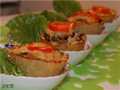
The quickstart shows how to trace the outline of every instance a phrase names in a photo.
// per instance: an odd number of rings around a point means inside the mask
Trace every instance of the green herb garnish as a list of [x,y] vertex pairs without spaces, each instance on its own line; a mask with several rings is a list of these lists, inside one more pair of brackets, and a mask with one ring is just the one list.
[[48,21],[66,21],[67,20],[65,16],[61,14],[54,11],[49,11],[45,10],[40,14],[43,15],[44,15]]
[[9,30],[8,28],[4,26],[0,26],[0,42],[1,44],[5,44],[8,43]]
[[53,4],[54,10],[65,15],[65,16],[69,16],[73,14],[73,13],[81,10],[81,6],[80,3],[74,0],[53,0]]
[[6,50],[0,48],[0,73],[2,73],[10,75],[16,75],[17,76],[24,75],[24,74],[21,70],[20,68],[19,68],[14,64],[10,62],[7,54]]
[[6,25],[9,29],[10,27],[10,34],[12,37],[13,41],[16,41],[17,43],[24,44],[34,42],[39,42],[40,40],[40,32],[44,31],[47,27],[47,22],[46,18],[42,15],[38,14],[25,14],[23,15],[17,16],[13,19],[9,21]]

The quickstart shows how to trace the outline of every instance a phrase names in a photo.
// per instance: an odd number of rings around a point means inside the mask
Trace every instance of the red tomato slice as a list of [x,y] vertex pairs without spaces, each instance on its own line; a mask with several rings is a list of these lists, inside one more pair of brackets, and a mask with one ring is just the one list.
[[54,22],[52,22],[48,24],[48,28],[53,31],[56,32],[69,32],[70,30],[74,28],[74,23],[70,22],[62,22],[58,21],[60,22],[56,21]]
[[90,10],[91,13],[95,13],[98,14],[96,13],[100,14],[98,13],[103,14],[111,14],[112,11],[110,11],[112,10],[106,7],[99,6],[95,6],[91,8],[93,9]]
[[[52,52],[54,49],[52,46],[45,43],[35,44],[37,43],[33,43],[27,46],[28,51],[29,50],[34,51],[39,51],[48,52]],[[42,44],[41,46],[39,45]]]
[[84,20],[88,21],[89,22],[99,22],[100,20],[100,19],[96,14],[92,14],[88,12],[79,11],[75,13],[70,17],[68,18],[80,17]]

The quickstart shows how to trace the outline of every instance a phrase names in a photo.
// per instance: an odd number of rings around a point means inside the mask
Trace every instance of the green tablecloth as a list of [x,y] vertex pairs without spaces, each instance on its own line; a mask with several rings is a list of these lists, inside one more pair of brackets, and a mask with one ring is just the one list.
[[108,37],[107,38],[102,44],[98,46],[94,49],[93,50],[89,56],[80,64],[76,66],[71,66],[72,70],[70,72],[70,76],[66,78],[65,79],[55,90],[120,90],[120,33],[116,32],[117,33],[114,33]]

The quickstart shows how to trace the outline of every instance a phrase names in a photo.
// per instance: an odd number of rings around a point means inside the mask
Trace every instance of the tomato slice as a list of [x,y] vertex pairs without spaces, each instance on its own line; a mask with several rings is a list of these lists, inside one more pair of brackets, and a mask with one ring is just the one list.
[[29,44],[27,47],[28,50],[35,51],[40,51],[47,52],[51,52],[55,49],[50,45],[45,43],[38,43],[40,44],[36,43],[31,43],[33,44]]
[[56,22],[52,22],[48,24],[48,28],[52,31],[57,32],[68,32],[74,28],[74,23],[72,22],[66,22],[54,21]]
[[106,7],[99,6],[95,6],[91,8],[93,9],[90,10],[91,13],[98,14],[96,13],[101,14],[111,14],[112,13],[111,9],[110,9]]
[[96,14],[92,14],[88,12],[79,11],[73,14],[73,15],[68,18],[71,18],[78,17],[78,20],[80,18],[87,21],[88,22],[99,22],[100,20],[100,19]]

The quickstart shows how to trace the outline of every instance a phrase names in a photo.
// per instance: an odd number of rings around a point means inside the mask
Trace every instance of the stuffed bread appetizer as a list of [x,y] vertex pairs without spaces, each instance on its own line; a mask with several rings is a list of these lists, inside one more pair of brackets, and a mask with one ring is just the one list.
[[69,18],[68,16],[68,21],[76,23],[76,27],[75,28],[78,32],[86,34],[99,34],[103,31],[103,27],[104,28],[102,23],[101,22],[100,18],[97,16],[89,13],[87,12],[79,11],[75,13],[71,16]]
[[15,46],[12,48],[8,49],[8,51],[9,57],[11,62],[16,64],[25,74],[26,76],[43,77],[53,76],[61,74],[65,68],[68,61],[68,55],[58,51],[54,49],[52,45],[48,44],[49,43],[39,42],[41,43],[36,43],[28,44],[21,46]]
[[59,21],[53,21],[55,22],[50,22],[48,25],[48,29],[44,30],[46,31],[40,35],[40,38],[44,41],[48,41],[54,46],[55,46],[56,49],[67,51],[76,51],[83,50],[86,42],[86,35],[79,33],[75,31],[75,23],[71,22],[65,22],[67,21],[63,22]]
[[102,6],[93,6],[88,12],[94,15],[97,15],[99,17],[101,18],[99,19],[103,20],[101,21],[105,23],[106,22],[112,22],[116,17],[116,12],[113,10],[109,8]]

